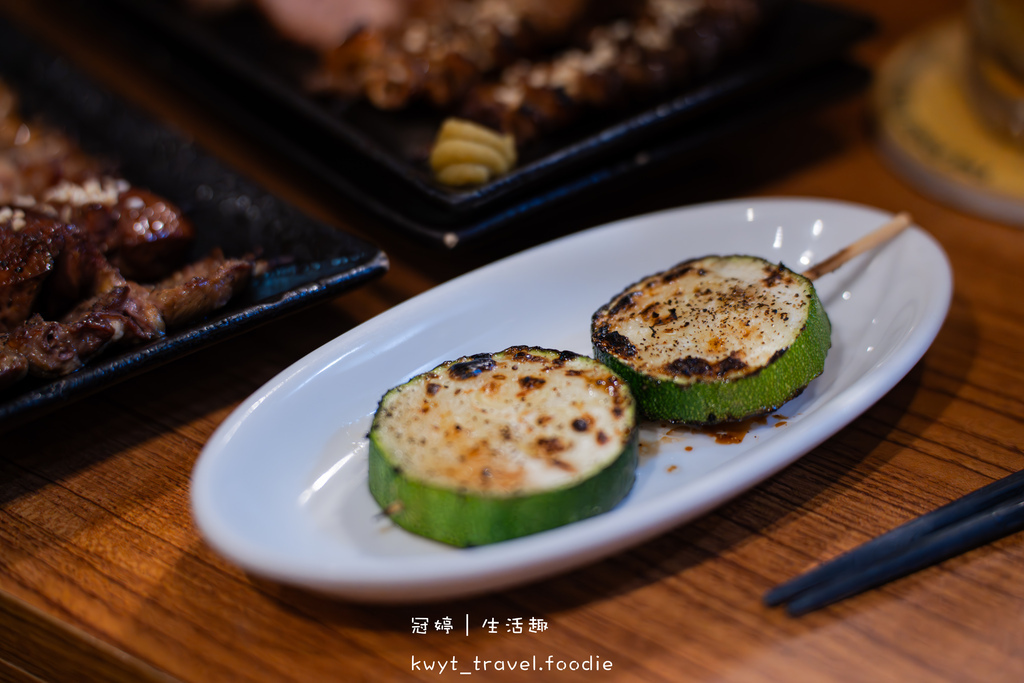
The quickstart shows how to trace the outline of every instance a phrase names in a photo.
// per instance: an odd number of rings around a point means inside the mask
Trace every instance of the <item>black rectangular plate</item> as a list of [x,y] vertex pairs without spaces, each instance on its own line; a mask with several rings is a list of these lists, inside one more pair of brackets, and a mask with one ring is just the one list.
[[279,265],[253,281],[247,292],[214,315],[146,345],[103,356],[73,374],[51,381],[26,380],[0,394],[0,429],[5,429],[137,374],[282,315],[344,292],[386,272],[388,258],[375,246],[325,224],[315,221],[219,163],[196,145],[95,84],[63,60],[8,23],[0,22],[0,76],[18,92],[23,118],[41,120],[68,133],[89,153],[114,163],[125,178],[140,187],[146,187],[178,204],[195,225],[198,238],[192,257],[197,258],[220,246],[228,256],[255,253]]
[[[103,0],[110,15],[135,26],[124,34],[145,35],[145,50],[215,106],[246,124],[265,144],[274,144],[313,170],[343,194],[413,234],[450,247],[519,222],[550,205],[594,195],[622,177],[628,165],[640,169],[649,163],[651,149],[668,148],[691,155],[720,139],[714,134],[726,119],[735,126],[757,123],[760,109],[767,115],[794,97],[807,102],[806,92],[824,98],[837,91],[820,72],[841,59],[848,48],[874,30],[871,18],[842,8],[798,0],[786,1],[762,38],[741,58],[670,99],[590,119],[566,132],[525,148],[518,167],[505,176],[479,188],[464,190],[446,188],[434,182],[424,162],[441,116],[421,109],[395,113],[378,111],[365,104],[315,100],[300,90],[297,66],[310,58],[277,38],[254,13],[240,13],[211,23],[190,17],[172,0]],[[850,70],[845,64],[838,81],[850,85]]]

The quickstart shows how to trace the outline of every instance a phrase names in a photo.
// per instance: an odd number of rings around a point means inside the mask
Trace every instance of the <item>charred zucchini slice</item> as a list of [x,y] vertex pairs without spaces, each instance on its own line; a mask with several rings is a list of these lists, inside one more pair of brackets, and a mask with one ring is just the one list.
[[617,504],[632,488],[637,462],[636,408],[628,386],[619,376],[595,360],[574,353],[519,346],[498,353],[474,355],[447,362],[387,392],[380,401],[369,435],[369,488],[376,501],[395,523],[414,533],[457,546],[483,545],[535,533],[605,512]]
[[641,412],[649,418],[698,425],[735,421],[769,413],[796,396],[822,371],[830,345],[831,324],[810,280],[779,264],[748,256],[710,256],[681,263],[629,286],[593,315],[591,332],[596,357],[623,376],[633,390]]

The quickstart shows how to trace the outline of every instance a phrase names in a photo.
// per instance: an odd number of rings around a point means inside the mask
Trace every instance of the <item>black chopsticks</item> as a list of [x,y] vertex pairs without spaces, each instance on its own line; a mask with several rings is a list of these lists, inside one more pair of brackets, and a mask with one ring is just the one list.
[[765,604],[772,606],[786,604],[787,612],[795,616],[807,613],[888,582],[1020,530],[1024,529],[1024,469],[983,487],[961,498],[907,523],[769,591],[764,597]]

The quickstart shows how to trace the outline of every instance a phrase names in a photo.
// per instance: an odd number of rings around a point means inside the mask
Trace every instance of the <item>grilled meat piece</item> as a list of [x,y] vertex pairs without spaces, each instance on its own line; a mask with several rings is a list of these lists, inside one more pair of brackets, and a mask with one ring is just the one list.
[[86,155],[65,135],[39,124],[28,125],[18,116],[16,96],[0,82],[0,204],[33,211],[81,228],[102,253],[108,253],[127,278],[153,281],[166,277],[180,266],[194,236],[194,229],[178,207],[150,192],[132,187],[127,181],[111,176],[103,164]]
[[195,229],[179,207],[170,201],[147,190],[133,187],[123,179],[105,177],[101,179],[91,178],[79,183],[64,181],[43,192],[34,209],[58,217],[61,221],[79,226],[126,278],[150,282],[167,277],[182,264],[195,236]]
[[35,197],[22,199],[22,206],[30,206],[35,210],[52,216],[62,222],[77,225],[86,233],[90,241],[96,244],[104,254],[116,247],[114,230],[118,214],[118,204],[122,194],[130,190],[130,184],[125,180],[108,176],[87,178],[79,182],[64,179],[52,186],[45,189]]
[[126,345],[146,342],[161,337],[167,329],[185,324],[222,307],[247,285],[254,266],[251,260],[227,259],[217,251],[206,259],[188,266],[157,285],[152,290],[130,281],[113,287],[82,302],[58,321],[45,320],[37,313],[7,334],[0,336],[0,389],[28,374],[49,379],[71,373],[112,345]]
[[104,257],[98,248],[81,229],[36,211],[6,208],[0,208],[0,331],[8,331],[26,320],[32,312],[37,311],[50,318],[58,316],[83,298],[107,291],[126,282],[124,278]]
[[169,330],[223,307],[235,295],[243,290],[247,285],[253,270],[253,261],[245,259],[227,259],[217,250],[204,260],[191,264],[155,286],[150,294],[152,302],[160,312]]
[[57,257],[53,271],[47,280],[35,309],[49,319],[57,318],[85,298],[103,294],[126,284],[125,278],[119,272],[77,226],[60,224],[65,237],[64,247]]
[[47,321],[37,314],[7,335],[6,348],[24,357],[30,375],[46,378],[59,377],[73,372],[115,343],[129,344],[150,341],[164,335],[163,319],[149,298],[148,290],[134,283],[127,283],[83,302],[59,321]]
[[149,282],[168,277],[183,261],[195,237],[194,227],[177,206],[165,199],[145,190],[133,188],[121,193],[116,208],[116,222],[111,246],[114,253],[112,260],[126,278]]
[[62,318],[62,322],[71,324],[96,315],[109,317],[124,318],[115,322],[119,326],[112,341],[123,341],[127,343],[145,342],[162,336],[166,328],[162,315],[152,299],[148,289],[134,282],[127,282],[121,285],[83,301]]
[[[74,371],[113,344],[124,345],[148,342],[163,335],[168,327],[180,327],[223,306],[247,285],[255,265],[251,259],[228,259],[218,250],[203,260],[185,267],[150,288],[124,278],[82,229],[30,211],[10,211],[11,217],[0,231],[0,319],[4,326],[0,335],[0,389],[28,375],[46,378],[58,377]],[[163,205],[154,195],[127,194],[147,197],[146,206]],[[50,320],[34,311],[46,311]],[[64,310],[59,320],[51,319]]]
[[30,314],[47,278],[54,269],[57,258],[64,248],[66,232],[59,223],[46,217],[7,207],[0,209],[0,332],[6,332],[21,324]]
[[34,376],[50,378],[68,374],[80,368],[84,362],[104,349],[120,333],[117,320],[100,314],[87,316],[72,323],[47,321],[37,314],[9,334],[7,345],[27,359],[29,373]]

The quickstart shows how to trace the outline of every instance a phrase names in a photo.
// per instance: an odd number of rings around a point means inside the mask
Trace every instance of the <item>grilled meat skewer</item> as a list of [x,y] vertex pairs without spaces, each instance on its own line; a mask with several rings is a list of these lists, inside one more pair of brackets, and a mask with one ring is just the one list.
[[567,126],[588,111],[620,107],[668,93],[707,74],[748,44],[763,20],[770,3],[763,0],[645,0],[638,15],[593,28],[581,46],[564,51],[549,61],[536,62],[520,61],[505,68],[497,79],[480,83],[467,93],[459,115],[513,135],[519,145],[550,132]]
[[0,337],[0,390],[27,375],[49,378],[70,374],[114,344],[122,346],[148,342],[163,336],[166,330],[181,326],[221,308],[248,284],[254,265],[250,259],[227,259],[218,252],[176,273],[151,288],[129,281],[83,301],[58,321],[45,319],[36,313]]
[[571,123],[588,110],[622,106],[673,90],[706,74],[748,44],[778,0],[575,0],[561,4],[536,0],[486,0],[475,2],[435,0],[418,4],[406,23],[395,29],[369,29],[358,31],[340,46],[325,53],[319,87],[349,97],[364,97],[380,109],[399,109],[423,99],[439,108],[514,135],[519,144]]
[[324,53],[322,69],[315,80],[316,89],[350,97],[364,96],[380,109],[400,109],[422,98],[439,107],[448,107],[457,103],[471,87],[491,72],[524,57],[536,57],[544,50],[565,42],[586,18],[608,6],[620,4],[620,0],[566,0],[556,3],[539,0],[422,1],[412,3],[408,19],[396,28],[367,28],[359,31],[339,46]]

